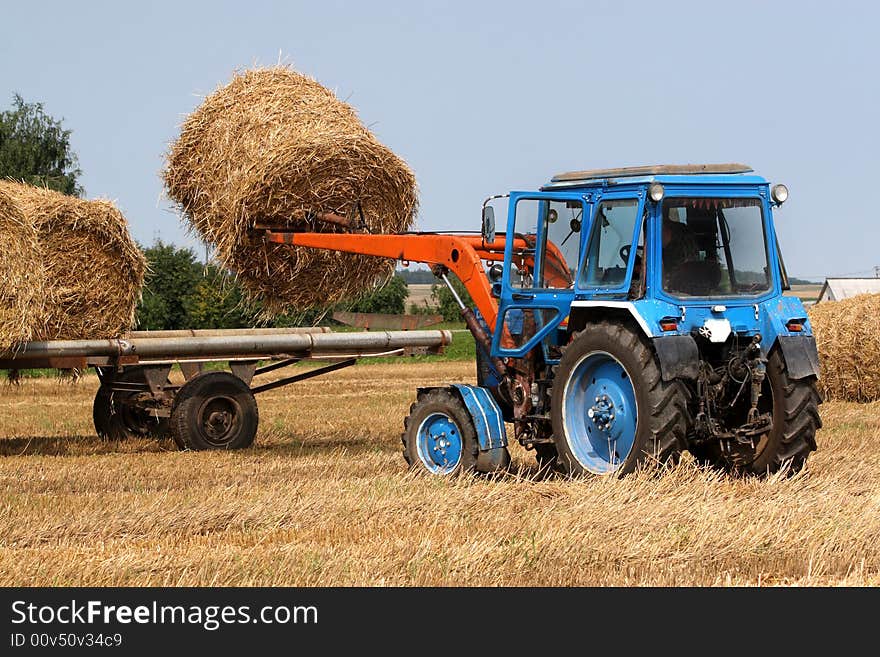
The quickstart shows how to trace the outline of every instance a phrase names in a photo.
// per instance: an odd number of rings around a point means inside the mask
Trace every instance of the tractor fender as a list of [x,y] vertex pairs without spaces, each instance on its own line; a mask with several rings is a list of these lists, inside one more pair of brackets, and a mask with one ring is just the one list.
[[819,358],[815,338],[808,335],[779,335],[777,340],[787,367],[789,379],[799,380],[813,376],[819,378]]
[[604,309],[614,311],[620,311],[628,313],[639,327],[645,336],[652,337],[653,333],[647,322],[631,301],[591,300],[576,300],[571,303],[571,314],[578,313],[577,309],[585,309],[597,311]]
[[659,360],[662,380],[669,381],[679,378],[694,380],[698,377],[700,356],[697,344],[693,337],[689,335],[671,335],[652,338],[654,348]]
[[436,389],[446,389],[451,391],[462,400],[472,420],[477,436],[480,453],[507,447],[508,443],[502,411],[488,389],[477,386],[462,384],[453,384],[447,387],[435,388],[417,388],[419,396]]

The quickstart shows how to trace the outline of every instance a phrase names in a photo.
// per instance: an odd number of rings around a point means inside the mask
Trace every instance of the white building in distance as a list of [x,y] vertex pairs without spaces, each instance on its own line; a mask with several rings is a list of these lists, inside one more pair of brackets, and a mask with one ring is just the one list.
[[861,294],[880,294],[880,278],[827,278],[815,303],[820,303],[824,301],[837,301],[855,296]]

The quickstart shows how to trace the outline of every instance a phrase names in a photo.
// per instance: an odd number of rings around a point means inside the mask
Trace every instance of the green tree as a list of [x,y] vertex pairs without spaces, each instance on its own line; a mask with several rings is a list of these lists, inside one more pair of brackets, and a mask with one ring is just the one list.
[[411,303],[409,307],[408,314],[413,315],[435,315],[440,313],[436,307],[427,305],[427,300],[425,303],[421,305],[415,303]]
[[404,278],[395,274],[385,285],[352,303],[340,304],[339,309],[355,312],[395,314],[404,314],[406,309],[406,300],[409,294],[408,288]]
[[139,329],[148,330],[160,330],[189,328],[186,298],[194,292],[203,278],[203,266],[198,263],[195,253],[191,249],[179,248],[158,239],[152,246],[144,250],[150,269],[144,289],[143,298],[137,313],[137,324]]
[[139,330],[157,330],[165,328],[168,310],[167,305],[163,297],[148,288],[145,288],[137,309],[136,320],[136,325]]
[[[444,283],[439,283],[432,286],[432,297],[437,305],[439,310],[439,314],[443,315],[445,321],[461,321],[461,310],[452,293]],[[468,307],[473,307],[473,302],[464,284],[456,277],[452,273],[448,277],[459,296]]]
[[196,285],[193,291],[185,297],[183,305],[186,311],[187,328],[199,329],[214,328],[220,329],[231,328],[241,328],[253,326],[256,322],[254,309],[249,309],[243,298],[241,289],[234,277],[227,272],[210,264],[205,270],[203,277]]
[[11,178],[24,181],[33,185],[52,189],[68,195],[79,196],[84,192],[78,181],[81,171],[78,166],[78,159],[70,145],[71,131],[63,128],[61,122],[46,114],[41,103],[26,103],[20,95],[14,94],[12,110],[0,112],[0,178]]

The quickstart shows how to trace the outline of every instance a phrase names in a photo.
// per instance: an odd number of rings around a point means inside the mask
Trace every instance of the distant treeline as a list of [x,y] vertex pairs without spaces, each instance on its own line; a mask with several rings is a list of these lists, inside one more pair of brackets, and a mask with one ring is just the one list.
[[440,282],[433,274],[430,270],[424,270],[408,268],[399,269],[397,273],[408,285],[419,284],[436,284]]

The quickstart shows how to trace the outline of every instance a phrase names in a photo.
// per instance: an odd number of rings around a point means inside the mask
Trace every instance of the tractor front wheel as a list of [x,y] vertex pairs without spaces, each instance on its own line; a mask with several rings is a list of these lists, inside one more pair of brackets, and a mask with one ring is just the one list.
[[662,381],[659,364],[651,347],[633,328],[612,322],[601,322],[587,325],[565,349],[555,376],[552,390],[551,413],[558,463],[563,472],[570,475],[626,475],[643,463],[675,461],[684,448],[689,422],[686,390],[679,381]]
[[474,471],[478,454],[478,442],[471,418],[463,402],[453,393],[447,390],[437,389],[424,394],[410,407],[410,415],[405,419],[402,440],[404,448],[403,456],[413,470],[436,475],[451,475]]

